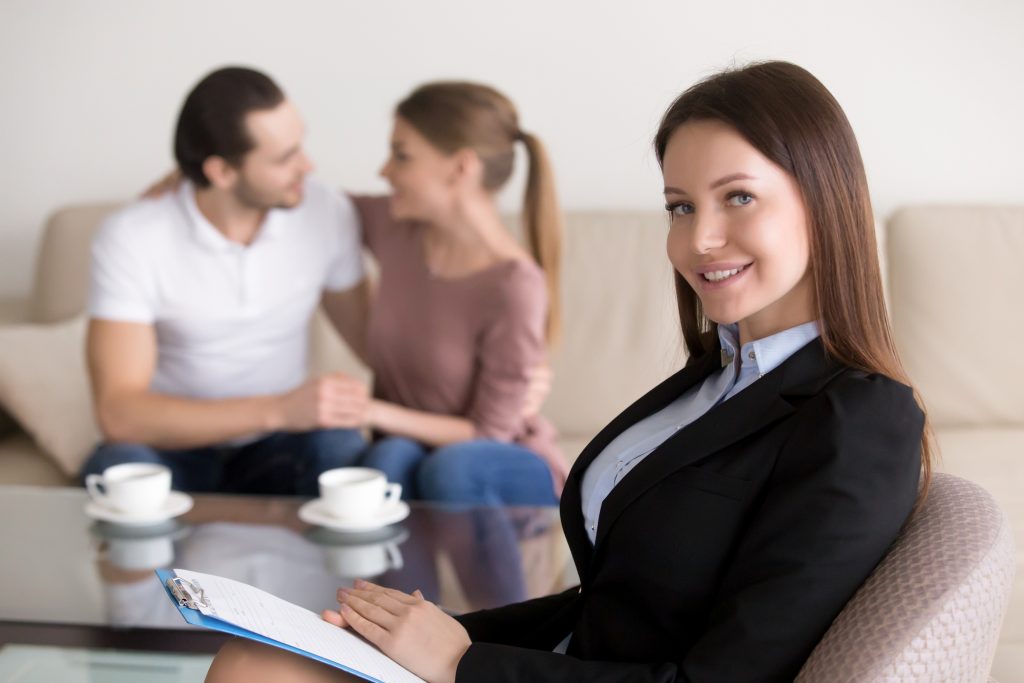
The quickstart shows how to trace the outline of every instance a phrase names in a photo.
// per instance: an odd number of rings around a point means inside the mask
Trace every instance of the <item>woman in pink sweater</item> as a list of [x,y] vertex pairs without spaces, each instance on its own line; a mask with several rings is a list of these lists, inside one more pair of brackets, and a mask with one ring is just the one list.
[[[562,225],[551,170],[542,142],[520,129],[514,105],[491,87],[467,82],[438,82],[419,87],[396,107],[390,155],[381,172],[394,190],[388,197],[355,197],[366,245],[379,263],[381,273],[368,326],[366,356],[376,378],[365,422],[377,436],[358,457],[358,463],[383,470],[391,480],[402,484],[405,497],[474,504],[555,504],[568,468],[556,445],[554,428],[539,415],[524,415],[531,370],[545,364],[547,346],[558,330],[558,266]],[[522,216],[527,251],[502,223],[495,196],[511,176],[517,143],[523,143],[530,162]]]

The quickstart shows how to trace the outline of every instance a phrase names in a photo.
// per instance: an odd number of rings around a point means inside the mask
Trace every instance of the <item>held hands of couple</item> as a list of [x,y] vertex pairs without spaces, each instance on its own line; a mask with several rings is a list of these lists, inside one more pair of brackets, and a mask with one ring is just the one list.
[[288,431],[305,431],[322,428],[360,428],[368,425],[372,401],[365,383],[341,373],[336,373],[307,380],[303,385],[277,398],[278,428]]
[[357,579],[352,589],[342,588],[338,590],[339,611],[326,610],[321,614],[324,620],[343,628],[350,628],[376,646],[386,655],[413,673],[431,683],[453,683],[459,661],[471,644],[468,634],[461,624],[430,602],[425,600],[419,590],[410,595]]

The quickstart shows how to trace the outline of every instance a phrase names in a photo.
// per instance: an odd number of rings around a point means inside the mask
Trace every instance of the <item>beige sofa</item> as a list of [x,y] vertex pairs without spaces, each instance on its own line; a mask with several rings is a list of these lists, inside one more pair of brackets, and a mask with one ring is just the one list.
[[[885,225],[882,249],[895,335],[905,363],[928,405],[942,456],[939,468],[980,483],[993,494],[1012,520],[1018,549],[1018,566],[1024,565],[1024,356],[1015,345],[1024,332],[1024,307],[1016,300],[1024,290],[1024,208],[972,207],[913,207],[898,211]],[[571,459],[608,419],[683,361],[672,297],[670,269],[664,254],[665,220],[658,212],[573,212],[568,215],[563,297],[566,314],[564,340],[554,354],[555,384],[544,410],[561,431],[564,450]],[[114,205],[84,205],[57,211],[45,228],[31,300],[14,303],[0,332],[0,402],[24,402],[30,397],[49,395],[35,404],[17,406],[35,437],[0,421],[0,471],[0,483],[69,484],[72,465],[94,435],[81,355],[82,311],[86,293],[89,239],[98,222]],[[1019,574],[992,675],[1009,682],[1024,670],[1024,571]],[[312,353],[314,370],[339,369],[366,375],[321,319],[316,321]]]

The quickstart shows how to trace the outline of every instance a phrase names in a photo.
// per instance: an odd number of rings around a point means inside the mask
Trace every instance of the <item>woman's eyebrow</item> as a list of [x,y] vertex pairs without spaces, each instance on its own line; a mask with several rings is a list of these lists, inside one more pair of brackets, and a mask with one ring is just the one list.
[[[720,178],[709,185],[709,189],[714,189],[738,180],[757,180],[757,178],[745,173],[739,172],[726,175]],[[664,186],[664,194],[688,195],[688,193],[681,189],[670,186]]]
[[709,187],[709,189],[715,189],[721,186],[737,180],[755,180],[758,178],[741,172],[729,174],[713,182]]

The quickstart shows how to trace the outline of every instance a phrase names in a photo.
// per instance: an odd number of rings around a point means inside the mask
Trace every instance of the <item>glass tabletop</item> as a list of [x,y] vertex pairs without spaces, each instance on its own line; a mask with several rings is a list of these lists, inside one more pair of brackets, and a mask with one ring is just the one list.
[[[183,568],[237,579],[314,611],[336,607],[335,590],[361,577],[404,591],[422,590],[426,598],[456,612],[485,608],[545,595],[572,585],[577,581],[555,508],[448,508],[413,502],[410,516],[399,524],[360,534],[334,532],[299,521],[298,512],[305,499],[280,497],[196,495],[193,510],[176,520],[147,527],[123,527],[91,519],[83,512],[89,497],[80,488],[0,487],[0,642],[54,642],[45,627],[57,625],[109,630],[190,630],[152,572],[157,568]],[[182,646],[170,650],[190,651],[182,639]]]

